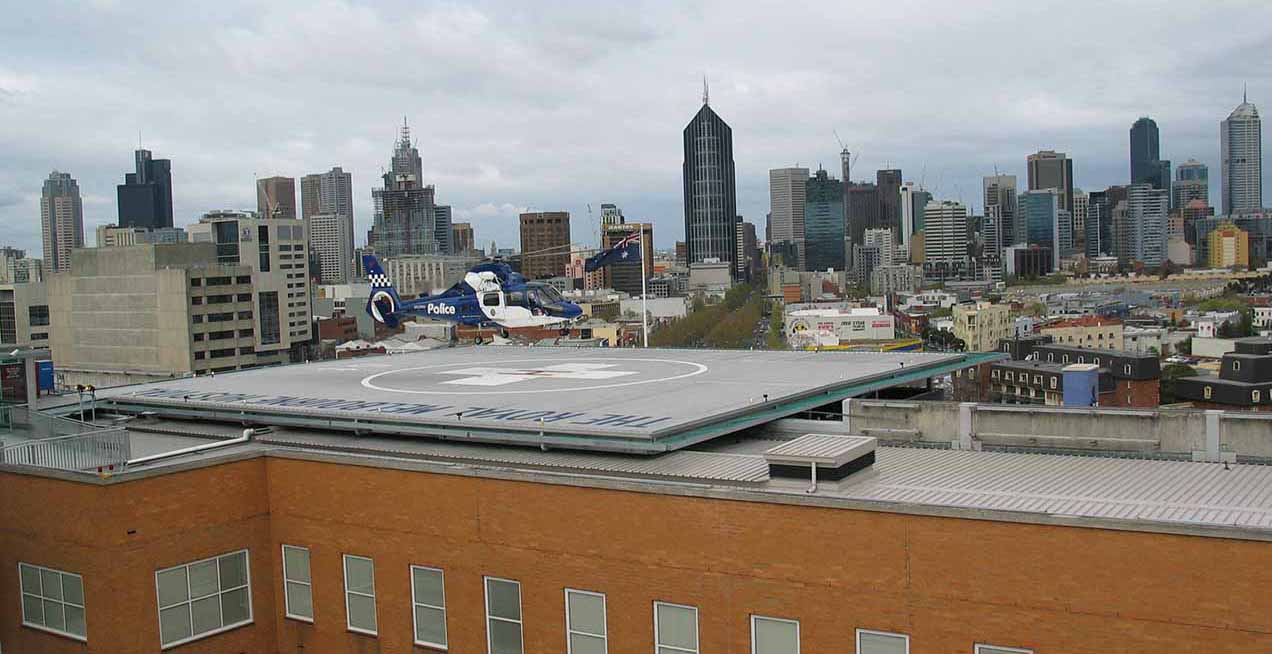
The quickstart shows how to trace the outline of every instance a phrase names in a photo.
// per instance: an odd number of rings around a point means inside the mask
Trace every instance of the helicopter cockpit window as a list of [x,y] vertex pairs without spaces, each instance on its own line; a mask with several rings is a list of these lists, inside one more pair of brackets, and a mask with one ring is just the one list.
[[526,293],[523,291],[512,291],[507,294],[507,301],[510,306],[519,306],[523,307],[527,306],[527,302]]
[[488,307],[496,307],[500,305],[498,294],[496,293],[488,293],[483,296],[482,301],[482,305]]
[[560,292],[555,287],[549,286],[538,287],[543,302],[554,304],[558,304],[564,301],[564,299]]

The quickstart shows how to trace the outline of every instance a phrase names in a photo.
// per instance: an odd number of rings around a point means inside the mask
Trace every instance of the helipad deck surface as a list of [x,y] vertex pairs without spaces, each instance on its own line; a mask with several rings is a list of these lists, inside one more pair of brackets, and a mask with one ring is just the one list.
[[452,348],[392,357],[375,357],[268,368],[121,388],[100,394],[122,409],[182,417],[214,417],[258,424],[303,425],[362,432],[424,435],[455,440],[506,442],[586,449],[653,452],[670,450],[850,397],[952,371],[1001,354],[858,353],[691,350],[619,350],[489,347]]

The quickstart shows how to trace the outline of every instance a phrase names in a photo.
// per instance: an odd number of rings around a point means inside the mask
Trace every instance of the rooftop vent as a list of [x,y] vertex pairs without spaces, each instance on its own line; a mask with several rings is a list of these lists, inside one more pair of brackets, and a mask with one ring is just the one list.
[[767,450],[763,455],[768,463],[771,478],[809,478],[812,484],[808,492],[815,492],[818,478],[830,481],[837,481],[874,463],[877,439],[872,437],[823,434],[807,434]]

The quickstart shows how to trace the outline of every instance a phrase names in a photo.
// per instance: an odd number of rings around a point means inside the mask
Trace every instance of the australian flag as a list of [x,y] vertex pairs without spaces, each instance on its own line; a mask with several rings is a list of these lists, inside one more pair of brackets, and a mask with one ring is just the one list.
[[637,230],[626,236],[612,247],[601,251],[595,255],[587,259],[585,263],[585,272],[593,272],[610,264],[632,261],[639,261],[641,231]]

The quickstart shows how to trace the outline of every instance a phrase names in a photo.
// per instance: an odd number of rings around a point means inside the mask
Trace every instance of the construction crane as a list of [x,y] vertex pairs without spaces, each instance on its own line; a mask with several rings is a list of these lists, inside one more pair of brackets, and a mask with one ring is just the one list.
[[837,133],[837,130],[832,130],[835,138],[841,148],[841,163],[843,166],[844,183],[850,182],[849,175],[851,169],[855,164],[860,153],[853,155],[849,158],[850,154],[845,144]]

